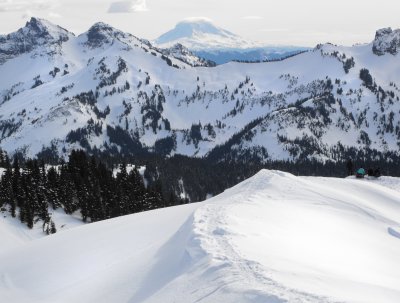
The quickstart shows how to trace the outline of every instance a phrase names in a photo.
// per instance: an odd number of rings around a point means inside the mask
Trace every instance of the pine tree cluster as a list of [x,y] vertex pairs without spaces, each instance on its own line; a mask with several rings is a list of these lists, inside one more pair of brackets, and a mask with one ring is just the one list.
[[74,151],[70,154],[68,162],[57,166],[46,166],[43,161],[33,160],[26,160],[22,166],[17,156],[11,164],[6,154],[1,153],[0,164],[5,170],[1,178],[0,187],[0,207],[4,210],[7,205],[12,216],[17,217],[31,229],[38,220],[43,221],[43,228],[45,232],[53,234],[56,230],[55,225],[51,218],[49,211],[61,208],[69,215],[79,211],[84,222],[93,222],[120,216],[178,204],[183,202],[176,198],[166,201],[162,196],[159,185],[146,188],[141,175],[135,168],[128,172],[125,164],[120,165],[118,173],[114,174],[112,170],[94,157],[88,157],[84,151]]

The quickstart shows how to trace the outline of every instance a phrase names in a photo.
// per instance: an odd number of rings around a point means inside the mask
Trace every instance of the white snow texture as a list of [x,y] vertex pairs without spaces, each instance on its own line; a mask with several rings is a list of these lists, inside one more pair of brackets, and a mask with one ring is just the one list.
[[12,245],[11,226],[7,220],[0,219],[1,239],[10,231],[6,250],[3,243],[0,252],[0,297],[2,302],[12,303],[79,302],[181,303],[250,302],[269,303],[292,302],[329,302],[398,303],[400,299],[400,179],[383,177],[379,181],[309,177],[297,177],[283,172],[263,170],[252,178],[205,202],[141,213],[73,228],[39,240],[27,240],[23,234],[13,233],[16,244]]

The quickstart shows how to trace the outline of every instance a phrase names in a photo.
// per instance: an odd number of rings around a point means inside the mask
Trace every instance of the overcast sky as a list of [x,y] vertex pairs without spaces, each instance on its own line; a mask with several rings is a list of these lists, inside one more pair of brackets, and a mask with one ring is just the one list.
[[60,25],[77,34],[84,32],[94,23],[98,21],[103,21],[142,38],[153,39],[174,27],[177,22],[189,17],[206,17],[212,20],[215,24],[250,40],[254,40],[271,44],[313,46],[319,43],[330,42],[338,44],[351,45],[355,43],[369,42],[373,39],[376,29],[384,27],[400,28],[400,1],[390,0],[371,1],[347,0],[277,0],[273,1],[265,0],[131,0],[127,1],[99,0],[0,0],[0,32],[4,34],[11,32],[24,25],[31,16],[41,17]]

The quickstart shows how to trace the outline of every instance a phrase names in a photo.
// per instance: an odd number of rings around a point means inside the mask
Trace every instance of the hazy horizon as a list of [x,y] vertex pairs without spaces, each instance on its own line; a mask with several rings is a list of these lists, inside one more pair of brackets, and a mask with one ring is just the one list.
[[250,0],[245,2],[222,0],[217,1],[205,0],[200,2],[192,0],[131,0],[123,1],[101,0],[86,0],[79,2],[75,0],[0,0],[0,33],[5,34],[12,32],[23,26],[33,16],[46,19],[65,28],[77,34],[84,32],[95,22],[102,21],[122,30],[133,34],[139,37],[152,40],[171,29],[179,22],[190,17],[204,17],[210,19],[216,25],[241,36],[246,39],[273,45],[287,45],[308,46],[312,47],[319,43],[329,42],[344,45],[372,42],[376,29],[386,27],[399,28],[400,22],[397,13],[400,9],[400,4],[387,0],[382,0],[379,5],[372,3],[360,3],[337,0],[334,4],[315,0],[305,0],[301,2],[290,0],[284,0],[277,2]]

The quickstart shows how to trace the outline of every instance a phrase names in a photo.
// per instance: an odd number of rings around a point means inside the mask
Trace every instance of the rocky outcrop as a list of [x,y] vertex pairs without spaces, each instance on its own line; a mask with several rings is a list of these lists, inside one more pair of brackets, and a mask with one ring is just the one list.
[[3,64],[7,60],[15,57],[21,54],[32,52],[42,46],[45,53],[50,54],[58,51],[62,43],[68,41],[73,34],[62,28],[44,20],[36,18],[32,18],[24,27],[13,33],[6,35],[0,36],[0,64]]
[[381,56],[386,54],[387,53],[394,55],[396,55],[400,50],[400,29],[394,30],[394,31],[390,28],[385,28],[377,31],[376,34],[375,39],[373,43],[373,50],[374,54]]

